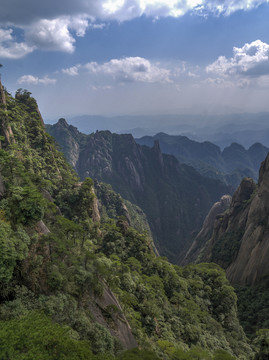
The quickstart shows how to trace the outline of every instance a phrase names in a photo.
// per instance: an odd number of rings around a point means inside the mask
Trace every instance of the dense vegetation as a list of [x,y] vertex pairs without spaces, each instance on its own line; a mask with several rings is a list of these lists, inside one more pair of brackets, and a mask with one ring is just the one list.
[[[236,296],[220,267],[213,264],[190,265],[186,267],[174,266],[165,259],[154,254],[151,238],[145,233],[140,233],[129,225],[127,217],[123,214],[117,218],[117,206],[113,208],[106,207],[104,199],[114,198],[111,191],[103,195],[103,219],[96,221],[95,192],[93,182],[89,177],[82,184],[55,147],[54,141],[44,130],[36,103],[29,92],[20,90],[15,99],[7,94],[7,105],[1,109],[0,123],[2,134],[8,122],[13,132],[14,142],[1,136],[0,165],[0,176],[4,191],[0,199],[0,359],[20,359],[105,359],[133,360],[168,359],[176,360],[199,359],[232,360],[236,358],[245,359],[251,358],[252,352],[237,318],[236,311]],[[260,332],[256,341],[258,348],[257,359],[261,359],[266,350],[266,332]],[[117,204],[117,195],[113,202]]]
[[254,337],[256,332],[260,329],[269,329],[268,311],[269,297],[269,280],[265,278],[259,285],[253,287],[243,286],[236,286],[235,288],[238,298],[238,310],[240,321],[247,335],[252,338]]

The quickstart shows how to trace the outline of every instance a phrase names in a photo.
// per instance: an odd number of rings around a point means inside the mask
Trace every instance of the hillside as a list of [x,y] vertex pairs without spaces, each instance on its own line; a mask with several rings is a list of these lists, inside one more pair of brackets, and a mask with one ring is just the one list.
[[[36,103],[29,92],[20,90],[13,99],[8,93],[1,97],[0,124],[1,137],[0,164],[0,280],[0,358],[16,360],[103,359],[110,360],[145,359],[191,359],[201,355],[208,359],[249,359],[253,354],[236,316],[236,297],[223,272],[217,265],[210,264],[182,267],[175,266],[154,254],[150,238],[130,227],[126,210],[112,190],[94,183],[88,177],[81,183],[61,154],[56,150],[54,141],[45,131]],[[98,210],[98,201],[102,202],[103,213]],[[256,339],[260,344],[265,337],[261,335]],[[114,213],[115,220],[108,217]]]
[[[166,256],[173,262],[185,252],[192,240],[195,232],[199,230],[208,211],[212,205],[216,201],[223,195],[230,192],[231,188],[226,186],[218,180],[210,179],[202,176],[190,166],[179,164],[175,157],[161,153],[157,140],[152,148],[138,145],[131,135],[123,135],[113,134],[108,131],[101,131],[91,134],[81,143],[78,136],[74,136],[74,127],[68,124],[61,118],[58,123],[48,128],[49,132],[56,137],[68,160],[74,167],[82,180],[89,176],[100,181],[111,184],[112,188],[125,199],[138,205],[146,214],[156,246],[160,254]],[[77,160],[75,165],[72,161],[75,152]],[[76,146],[71,145],[76,142]]]
[[188,139],[186,136],[179,136],[168,135],[164,133],[159,133],[154,136],[146,136],[136,140],[137,144],[152,146],[154,142],[158,139],[162,153],[174,155],[181,163],[185,163],[191,165],[203,175],[222,180],[224,183],[229,184],[236,188],[239,184],[243,177],[251,177],[256,180],[258,179],[258,173],[260,164],[266,156],[269,150],[268,148],[259,143],[254,143],[247,151],[241,144],[233,143],[222,151],[220,147],[210,142],[199,142]]

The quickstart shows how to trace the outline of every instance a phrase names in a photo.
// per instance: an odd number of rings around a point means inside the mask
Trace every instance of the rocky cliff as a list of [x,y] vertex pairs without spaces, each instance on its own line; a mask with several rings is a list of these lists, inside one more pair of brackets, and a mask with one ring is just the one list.
[[223,195],[220,200],[213,205],[205,219],[202,228],[198,234],[195,238],[190,248],[187,252],[181,264],[181,265],[185,265],[189,263],[193,263],[198,261],[200,253],[212,235],[214,227],[215,221],[218,215],[222,214],[230,207],[232,197],[229,195]]
[[260,167],[258,186],[252,179],[247,178],[243,180],[234,195],[229,209],[216,220],[213,234],[203,250],[200,254],[200,260],[213,261],[219,264],[226,269],[227,276],[233,284],[244,285],[256,285],[269,275],[269,224],[268,220],[269,216],[269,154]]
[[50,125],[46,125],[47,130],[57,141],[61,149],[64,153],[66,158],[71,165],[75,168],[78,160],[81,148],[83,148],[85,136],[78,131],[74,126],[68,124],[65,119],[61,118],[54,126]]
[[[138,145],[131,134],[120,135],[105,131],[98,131],[87,136],[87,140],[80,148],[79,158],[75,165],[81,180],[88,176],[112,185],[113,189],[125,199],[141,207],[147,217],[156,246],[160,254],[167,256],[174,262],[187,249],[195,234],[199,230],[210,207],[223,195],[232,190],[219,181],[204,177],[189,166],[180,164],[174,156],[162,154],[157,140],[152,147]],[[59,133],[48,128],[51,134],[57,135],[56,140],[63,144],[62,149],[66,149],[66,140],[69,144],[69,137],[65,136],[65,132]],[[58,129],[61,125],[59,121],[53,128]]]

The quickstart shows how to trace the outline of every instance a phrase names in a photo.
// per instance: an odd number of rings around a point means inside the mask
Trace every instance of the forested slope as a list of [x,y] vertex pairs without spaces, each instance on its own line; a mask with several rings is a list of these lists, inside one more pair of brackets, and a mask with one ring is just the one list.
[[[109,219],[110,208],[106,212],[104,221],[96,206],[96,191],[92,179],[86,178],[83,183],[79,182],[76,175],[55,147],[54,141],[45,131],[35,100],[25,91],[18,91],[15,99],[6,93],[6,103],[2,101],[0,115],[1,141],[0,160],[1,187],[0,204],[0,344],[0,358],[8,359],[143,359],[216,359],[251,358],[253,353],[239,324],[236,311],[236,296],[223,271],[217,265],[209,264],[181,267],[172,265],[165,259],[154,254],[150,237],[131,228],[125,215]],[[262,343],[264,335],[256,340]]]

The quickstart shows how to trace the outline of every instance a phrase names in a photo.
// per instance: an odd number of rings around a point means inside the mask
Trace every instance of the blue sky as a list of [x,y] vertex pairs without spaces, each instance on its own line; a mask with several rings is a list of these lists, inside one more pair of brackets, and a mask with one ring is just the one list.
[[14,92],[20,87],[30,90],[38,101],[45,120],[56,119],[60,117],[87,114],[119,115],[126,114],[182,114],[250,112],[269,111],[268,93],[269,87],[269,1],[257,0],[79,0],[48,0],[43,3],[32,0],[0,0],[0,61],[4,66],[1,70],[3,82],[9,91]]

